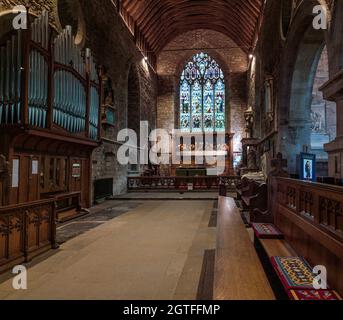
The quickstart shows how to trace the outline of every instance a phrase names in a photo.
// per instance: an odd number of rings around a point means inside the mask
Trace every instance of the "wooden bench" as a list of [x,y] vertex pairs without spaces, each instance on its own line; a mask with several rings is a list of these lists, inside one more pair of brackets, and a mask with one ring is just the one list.
[[54,199],[56,204],[56,213],[57,221],[61,223],[65,222],[72,219],[79,217],[89,212],[87,212],[81,208],[81,192],[71,192],[69,193],[48,193],[44,195],[44,198],[50,199]]
[[82,210],[81,205],[81,193],[79,192],[72,192],[70,193],[62,194],[54,196],[56,203],[56,208],[57,220],[62,223],[86,214],[86,212]]
[[[322,300],[325,300],[324,296],[326,295],[332,298],[340,299],[340,296],[334,290],[325,290],[327,291],[320,290],[318,291],[311,288],[306,290],[285,287],[278,268],[274,265],[276,260],[286,260],[290,258],[292,262],[295,259],[300,261],[304,258],[298,257],[298,255],[289,244],[286,240],[282,239],[282,234],[274,234],[274,238],[267,233],[259,235],[258,232],[259,226],[255,224],[253,225],[254,231],[254,242],[256,250],[261,260],[268,278],[272,285],[275,296],[281,300],[292,300],[303,299],[305,295],[303,294],[308,294],[307,298],[311,301],[311,294],[321,296]],[[308,271],[312,273],[312,268],[308,267]],[[277,229],[274,225],[270,225],[274,228]]]
[[233,199],[223,197],[219,197],[218,219],[216,253],[214,277],[214,300],[274,300],[275,298],[272,290],[255,249],[241,218],[240,213]]

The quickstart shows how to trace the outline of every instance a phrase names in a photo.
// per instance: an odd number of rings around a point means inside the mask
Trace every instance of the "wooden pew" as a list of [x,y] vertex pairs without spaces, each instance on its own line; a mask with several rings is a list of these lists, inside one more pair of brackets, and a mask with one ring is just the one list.
[[248,187],[243,190],[242,191],[242,200],[243,208],[248,209],[250,209],[251,206],[250,201],[257,196],[259,192],[259,188],[260,184],[255,181],[251,180],[249,180],[248,185]]
[[239,210],[235,204],[234,200],[230,198],[221,197],[219,198],[217,238],[214,283],[214,300],[274,300],[275,298],[261,263],[241,218]]
[[64,222],[75,218],[85,214],[82,210],[81,205],[81,192],[73,192],[71,193],[61,194],[55,196],[56,206],[56,210],[57,218],[58,222]]
[[343,295],[343,279],[342,275],[343,263],[343,188],[338,186],[334,186],[291,179],[287,178],[275,177],[271,182],[271,186],[274,191],[271,201],[273,204],[274,224],[280,229],[285,236],[285,240],[290,244],[299,255],[304,257],[312,266],[321,265],[327,267],[328,282],[337,290],[340,295]]
[[61,223],[65,222],[83,215],[87,213],[81,207],[81,192],[71,192],[69,193],[54,193],[44,194],[44,198],[51,199],[55,199],[56,209],[56,213],[57,221]]
[[[312,273],[313,267],[310,266],[304,257],[298,255],[296,251],[292,248],[280,230],[274,224],[257,224],[253,223],[254,235],[254,242],[256,250],[263,264],[264,268],[269,280],[273,287],[274,294],[278,299],[285,300],[291,299],[292,300],[324,300],[331,299],[340,300],[341,298],[333,288],[329,286],[327,290],[324,291],[320,290],[318,291],[313,288],[313,278],[304,283],[304,279],[310,275],[313,277]],[[289,275],[285,276],[285,272],[290,272],[279,268],[282,264],[291,262],[292,266],[295,263],[299,263],[299,269],[305,272],[301,278],[297,281]],[[288,258],[290,262],[286,262]],[[293,279],[290,281],[285,279]],[[299,288],[302,286],[307,286],[305,287]]]
[[249,190],[249,179],[245,177],[243,177],[240,181],[236,183],[237,195],[237,200],[242,200],[242,194],[247,191]]
[[266,183],[261,182],[253,180],[247,178],[243,178],[242,182],[237,191],[242,201],[243,209],[249,211],[250,222],[272,222],[272,217],[271,213],[268,209],[268,187]]

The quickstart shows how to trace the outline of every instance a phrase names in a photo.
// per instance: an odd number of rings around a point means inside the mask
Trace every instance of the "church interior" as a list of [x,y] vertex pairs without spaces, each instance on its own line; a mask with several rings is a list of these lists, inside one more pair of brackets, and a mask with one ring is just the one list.
[[0,9],[0,300],[341,300],[343,294],[343,107],[343,0],[122,0],[1,0]]

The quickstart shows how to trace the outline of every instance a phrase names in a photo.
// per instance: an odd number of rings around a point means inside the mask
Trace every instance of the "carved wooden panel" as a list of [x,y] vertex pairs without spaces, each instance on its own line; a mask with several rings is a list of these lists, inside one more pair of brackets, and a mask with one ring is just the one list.
[[22,214],[16,214],[14,215],[9,217],[8,222],[9,220],[8,231],[9,231],[8,238],[9,243],[8,250],[8,256],[14,258],[20,257],[23,253],[24,250],[23,245],[23,229],[24,225],[23,216]]
[[299,210],[301,213],[313,218],[314,216],[313,208],[314,202],[313,194],[312,193],[307,191],[301,190],[300,192],[300,196],[299,203],[300,201]]
[[319,220],[320,224],[332,229],[332,230],[342,234],[343,236],[343,213],[342,202],[341,202],[324,197],[320,197],[319,204]]
[[14,264],[26,262],[43,250],[56,247],[55,240],[56,229],[55,220],[55,200],[44,200],[42,201],[26,204],[0,208],[0,272],[9,268]]
[[343,294],[343,279],[342,275],[343,263],[343,188],[341,187],[315,183],[310,183],[298,180],[283,178],[276,178],[277,190],[277,197],[275,194],[271,199],[271,203],[277,203],[273,206],[274,222],[278,228],[282,231],[286,239],[297,253],[297,254],[305,257],[313,266],[318,265],[322,265],[327,268],[328,276],[328,280],[331,287]]

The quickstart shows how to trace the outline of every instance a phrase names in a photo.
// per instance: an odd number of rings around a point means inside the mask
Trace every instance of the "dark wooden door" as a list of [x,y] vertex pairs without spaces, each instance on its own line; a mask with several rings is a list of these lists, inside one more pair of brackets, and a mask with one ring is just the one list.
[[34,157],[27,155],[20,155],[19,158],[20,163],[19,164],[19,191],[18,193],[19,203],[22,203],[39,200],[39,157]]
[[40,196],[39,195],[39,177],[40,167],[39,169],[40,164],[39,157],[31,157],[27,160],[29,161],[28,169],[29,167],[28,176],[28,201],[34,201],[39,200]]

